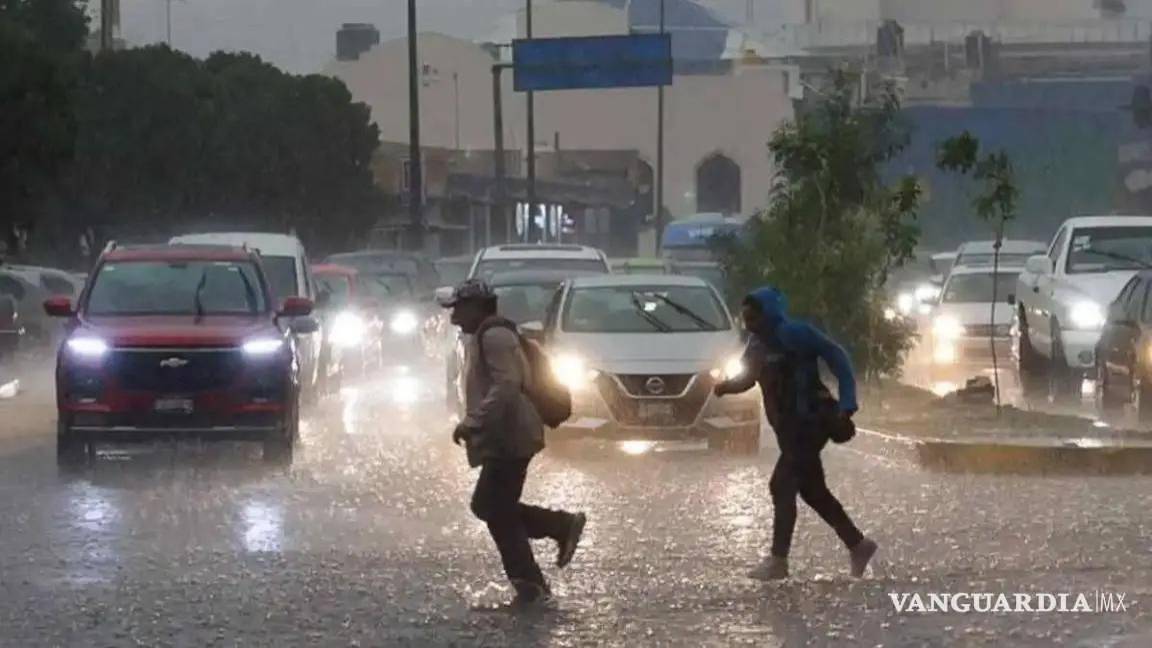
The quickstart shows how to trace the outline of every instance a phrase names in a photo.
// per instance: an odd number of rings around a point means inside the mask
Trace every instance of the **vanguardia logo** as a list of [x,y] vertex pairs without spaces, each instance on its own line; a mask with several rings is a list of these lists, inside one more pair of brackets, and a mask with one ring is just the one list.
[[1067,613],[1094,613],[1098,614],[1126,612],[1133,603],[1127,600],[1126,593],[1098,590],[1085,593],[972,593],[968,592],[952,593],[888,593],[890,600],[897,613],[1027,613],[1044,612]]

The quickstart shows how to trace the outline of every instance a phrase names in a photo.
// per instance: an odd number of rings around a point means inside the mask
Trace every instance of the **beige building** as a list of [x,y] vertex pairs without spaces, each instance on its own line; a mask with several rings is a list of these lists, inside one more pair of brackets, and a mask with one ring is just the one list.
[[[787,69],[755,61],[743,63],[717,60],[708,73],[676,74],[673,85],[666,90],[665,207],[675,217],[706,211],[752,212],[765,204],[773,173],[766,145],[774,130],[793,115]],[[421,34],[419,45],[421,64],[421,144],[444,149],[487,151],[493,150],[493,65],[502,52],[495,48],[437,34]],[[643,163],[655,167],[657,142],[657,91],[653,88],[561,91],[536,94],[536,149],[544,156],[558,145],[560,151],[632,151]],[[326,70],[346,83],[356,99],[368,103],[385,142],[408,142],[407,45],[403,39],[381,43],[352,61],[336,61]],[[629,26],[625,12],[600,2],[565,1],[552,4],[540,1],[534,21],[536,35],[627,33]],[[522,153],[525,148],[525,96],[512,90],[511,70],[506,72],[502,89],[506,148]],[[522,27],[522,15],[515,22]]]

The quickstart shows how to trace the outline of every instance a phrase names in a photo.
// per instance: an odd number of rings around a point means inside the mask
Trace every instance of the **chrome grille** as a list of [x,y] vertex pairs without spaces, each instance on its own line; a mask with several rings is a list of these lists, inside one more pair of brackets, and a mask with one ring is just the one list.
[[108,356],[107,365],[114,380],[123,389],[145,391],[157,393],[191,393],[228,388],[236,382],[244,366],[243,352],[239,349],[216,349],[208,350],[186,349],[116,349]]
[[[669,383],[664,397],[632,395],[626,387],[635,377],[600,374],[596,380],[597,389],[617,422],[622,425],[654,427],[667,426],[685,426],[693,424],[697,419],[708,398],[713,382],[707,373],[676,375],[675,380]],[[647,411],[650,406],[659,406],[663,412],[654,415]],[[640,386],[652,376],[644,375]],[[677,385],[681,387],[678,392],[671,388]],[[666,380],[670,376],[661,376]]]

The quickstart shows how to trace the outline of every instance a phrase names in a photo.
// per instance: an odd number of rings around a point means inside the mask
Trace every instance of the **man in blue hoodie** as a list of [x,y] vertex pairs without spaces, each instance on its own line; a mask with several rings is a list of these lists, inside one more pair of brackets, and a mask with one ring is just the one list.
[[837,379],[839,398],[837,415],[849,419],[857,410],[855,379],[850,360],[844,350],[817,328],[807,323],[788,318],[786,298],[773,287],[763,287],[749,294],[742,303],[742,320],[751,336],[744,355],[745,370],[739,377],[717,384],[714,390],[717,396],[740,393],[759,383],[763,394],[766,415],[776,434],[780,453],[770,483],[774,509],[772,554],[748,575],[761,581],[788,578],[788,559],[797,513],[797,494],[832,527],[849,551],[851,574],[856,577],[862,576],[878,547],[875,542],[863,536],[826,484],[820,453],[828,440],[819,423],[819,407],[832,399],[820,380],[818,361],[823,360]]

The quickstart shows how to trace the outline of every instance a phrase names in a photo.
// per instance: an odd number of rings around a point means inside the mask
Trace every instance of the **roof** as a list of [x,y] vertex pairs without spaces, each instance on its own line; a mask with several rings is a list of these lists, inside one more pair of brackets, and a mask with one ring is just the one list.
[[1065,221],[1065,225],[1073,227],[1129,227],[1152,226],[1152,216],[1122,215],[1111,215],[1107,216],[1088,216],[1071,218]]
[[622,258],[610,259],[610,264],[614,267],[620,266],[623,267],[664,267],[669,262],[665,259],[657,257],[635,257],[633,258]]
[[344,266],[333,264],[319,264],[311,266],[314,274],[327,275],[338,275],[351,277],[359,274],[356,269]]
[[247,261],[252,259],[252,253],[239,247],[235,247],[211,245],[179,245],[127,247],[114,249],[104,254],[102,258],[107,261]]
[[[1048,243],[1039,241],[1017,240],[1004,239],[1001,246],[1001,253],[1016,253],[1041,252],[1047,249]],[[958,254],[974,254],[986,253],[990,254],[994,252],[995,241],[974,241],[961,244],[958,250]]]
[[553,244],[511,244],[485,248],[479,252],[479,259],[523,259],[542,258],[575,259],[601,259],[604,255],[599,249],[586,246]]
[[169,242],[173,244],[198,244],[240,246],[247,246],[267,256],[297,256],[303,252],[303,245],[297,237],[287,234],[260,232],[212,232],[173,237]]
[[519,285],[547,285],[552,284],[557,285],[563,281],[574,277],[600,273],[585,272],[566,270],[522,270],[496,273],[487,281],[491,286],[496,287]]
[[640,274],[622,275],[609,275],[599,274],[572,278],[573,287],[583,288],[602,287],[622,287],[675,286],[708,287],[711,285],[705,280],[691,275]]
[[[971,265],[959,266],[953,269],[949,276],[963,275],[984,274],[992,274],[993,268],[991,264],[981,264],[977,265]],[[998,269],[998,274],[1018,274],[1024,271],[1024,267],[1017,264],[1011,265],[1000,265]]]

